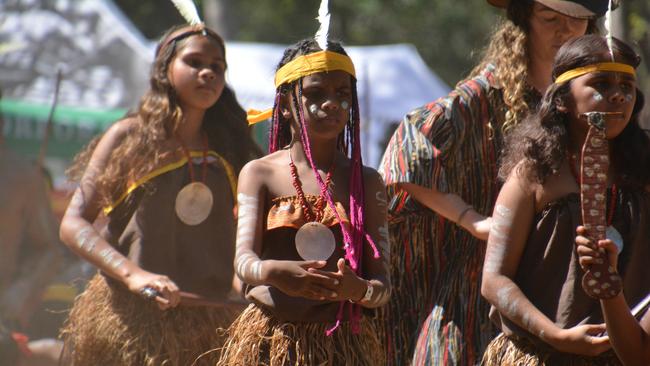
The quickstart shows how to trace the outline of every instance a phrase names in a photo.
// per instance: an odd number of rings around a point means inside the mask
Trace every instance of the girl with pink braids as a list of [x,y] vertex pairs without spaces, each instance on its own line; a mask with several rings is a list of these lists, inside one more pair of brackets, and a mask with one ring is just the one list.
[[245,284],[244,293],[251,304],[231,326],[219,365],[287,364],[298,365],[333,364],[360,365],[379,365],[385,362],[372,311],[386,303],[390,295],[387,263],[389,259],[385,187],[377,172],[362,165],[359,142],[359,114],[354,66],[339,43],[328,42],[325,51],[312,38],[300,42],[286,50],[277,70],[275,80],[277,91],[273,109],[261,114],[263,119],[272,116],[269,155],[250,162],[240,172],[238,188],[239,216],[234,270]]

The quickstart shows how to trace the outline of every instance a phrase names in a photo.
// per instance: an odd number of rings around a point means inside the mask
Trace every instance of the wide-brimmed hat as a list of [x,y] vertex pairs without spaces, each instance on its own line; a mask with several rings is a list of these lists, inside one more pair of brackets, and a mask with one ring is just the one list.
[[[585,18],[587,19],[600,17],[604,15],[608,8],[608,0],[512,0],[513,1],[526,1],[530,2],[535,1],[562,14],[577,18]],[[511,0],[490,0],[486,0],[492,5],[497,7],[506,8]],[[614,1],[615,6],[619,1]]]

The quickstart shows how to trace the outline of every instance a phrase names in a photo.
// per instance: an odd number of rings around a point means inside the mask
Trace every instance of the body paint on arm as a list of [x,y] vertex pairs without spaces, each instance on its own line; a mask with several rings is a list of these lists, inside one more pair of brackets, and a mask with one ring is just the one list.
[[495,208],[489,235],[487,251],[485,258],[484,269],[485,273],[498,273],[506,251],[509,237],[509,233],[512,228],[513,218],[512,211],[505,206],[498,204]]
[[237,197],[238,201],[238,224],[236,244],[235,265],[236,273],[239,278],[246,283],[257,282],[261,280],[261,261],[253,249],[257,220],[258,222],[259,199],[239,192]]
[[[391,293],[390,279],[387,275],[383,280],[385,284],[378,280],[370,281],[374,289],[371,298],[367,301],[363,302],[363,305],[369,307],[379,307],[387,303],[390,297]],[[390,269],[390,240],[388,223],[384,220],[383,225],[377,228],[379,239],[377,242],[377,249],[379,250],[381,257],[381,262],[384,273],[389,273]],[[383,217],[385,217],[387,213],[387,199],[385,190],[381,190],[376,192],[375,196],[377,207],[381,212]]]
[[115,269],[119,268],[124,262],[124,257],[119,253],[112,248],[107,248],[100,250],[99,255],[106,264],[112,268]]

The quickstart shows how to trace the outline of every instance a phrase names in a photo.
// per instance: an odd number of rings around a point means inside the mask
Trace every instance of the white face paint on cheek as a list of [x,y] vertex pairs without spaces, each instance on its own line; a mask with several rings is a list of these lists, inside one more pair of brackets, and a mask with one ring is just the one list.
[[341,104],[341,108],[344,109],[348,109],[350,107],[348,102],[346,101],[342,101]]
[[311,104],[308,109],[309,109],[310,113],[312,114],[316,114],[318,112],[319,108],[316,104]]
[[632,102],[632,101],[634,98],[632,94],[626,94],[625,97],[625,101],[628,103]]
[[598,92],[599,91],[594,91],[593,95],[593,99],[597,102],[599,102],[603,100],[604,99],[603,95]]

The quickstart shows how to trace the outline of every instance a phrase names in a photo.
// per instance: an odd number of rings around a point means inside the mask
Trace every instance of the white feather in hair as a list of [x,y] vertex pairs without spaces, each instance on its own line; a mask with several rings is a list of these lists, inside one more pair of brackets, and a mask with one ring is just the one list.
[[612,62],[614,62],[613,37],[612,33],[613,29],[612,5],[612,0],[609,0],[608,9],[605,16],[604,26],[606,33],[605,37],[606,37],[607,44]]
[[328,0],[322,0],[318,12],[318,17],[316,18],[320,24],[319,28],[315,35],[315,39],[319,46],[323,50],[327,50],[327,43],[329,36],[330,17]]
[[172,1],[180,13],[187,22],[191,25],[198,25],[203,24],[198,14],[197,8],[192,0],[172,0]]

